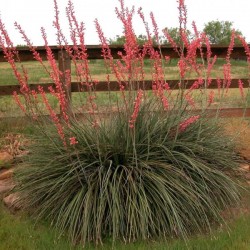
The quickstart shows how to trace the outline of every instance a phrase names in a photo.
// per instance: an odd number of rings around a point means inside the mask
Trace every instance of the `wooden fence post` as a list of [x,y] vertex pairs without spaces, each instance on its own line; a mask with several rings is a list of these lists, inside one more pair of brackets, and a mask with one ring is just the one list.
[[[58,63],[59,69],[62,73],[62,76],[61,74],[60,79],[62,83],[63,88],[65,92],[66,98],[66,109],[67,115],[71,116],[73,112],[72,113],[71,93],[71,62],[70,57],[66,51],[64,50],[60,50],[58,53]],[[60,110],[60,111],[62,115],[62,110]]]

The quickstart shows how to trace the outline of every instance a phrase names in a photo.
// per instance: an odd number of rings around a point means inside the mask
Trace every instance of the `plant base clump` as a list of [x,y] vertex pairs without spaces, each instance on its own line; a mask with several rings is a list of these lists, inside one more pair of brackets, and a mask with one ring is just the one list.
[[16,175],[20,197],[20,201],[25,208],[40,218],[48,219],[63,232],[67,231],[73,242],[80,242],[85,243],[91,241],[98,243],[107,238],[115,240],[120,239],[126,242],[157,237],[179,236],[185,238],[189,233],[210,228],[211,221],[221,220],[220,211],[238,200],[239,196],[237,186],[230,176],[237,168],[239,160],[229,142],[215,122],[210,122],[205,118],[200,118],[181,131],[178,122],[183,119],[183,112],[163,112],[161,116],[156,112],[146,112],[147,108],[142,107],[138,115],[137,120],[133,129],[129,128],[127,118],[122,112],[105,119],[97,128],[82,122],[73,121],[68,133],[78,139],[72,146],[64,147],[56,131],[48,125],[47,135],[36,136],[34,144],[30,145],[30,154],[25,161],[29,165],[19,169]]

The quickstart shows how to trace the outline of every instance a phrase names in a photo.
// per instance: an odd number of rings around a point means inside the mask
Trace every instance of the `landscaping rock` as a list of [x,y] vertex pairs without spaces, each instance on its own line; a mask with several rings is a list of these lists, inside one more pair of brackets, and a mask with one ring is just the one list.
[[8,179],[12,177],[13,175],[13,169],[7,169],[9,170],[5,170],[1,172],[0,173],[0,180]]
[[0,180],[0,195],[5,194],[5,193],[10,191],[15,187],[15,183],[14,185],[13,181],[6,179],[8,180]]
[[246,178],[249,182],[250,180],[250,174],[249,172],[246,176]]
[[19,210],[21,207],[18,203],[17,201],[19,197],[18,194],[19,193],[13,193],[7,196],[3,199],[4,204],[10,209],[12,209]]
[[250,150],[246,148],[247,149],[242,149],[240,153],[240,154],[243,158],[244,159],[249,162],[250,162]]
[[246,172],[250,171],[250,167],[249,164],[241,164],[240,167],[241,170],[245,172]]
[[7,152],[5,151],[1,152],[0,153],[0,165],[1,165],[11,162],[13,160],[13,156]]
[[23,157],[29,154],[29,151],[27,150],[22,150],[24,151],[20,151],[18,155],[16,155],[14,159],[15,163],[23,162]]

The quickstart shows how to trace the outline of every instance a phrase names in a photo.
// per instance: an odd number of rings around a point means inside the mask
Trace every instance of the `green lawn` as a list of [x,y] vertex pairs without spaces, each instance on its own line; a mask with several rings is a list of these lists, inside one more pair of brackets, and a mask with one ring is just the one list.
[[[227,108],[231,108],[240,107],[244,108],[249,106],[250,98],[249,91],[245,88],[245,95],[248,98],[242,99],[239,89],[229,89],[228,93],[223,99],[222,106],[220,107]],[[23,112],[21,110],[17,105],[14,100],[12,96],[0,96],[0,117],[12,117],[23,116]],[[95,100],[99,107],[104,106],[109,104],[109,96],[111,99],[111,103],[116,104],[117,100],[119,100],[121,96],[120,93],[116,92],[109,93],[107,92],[97,92],[96,95],[96,100]],[[87,103],[87,94],[82,92],[80,93],[72,93],[72,105],[74,108],[75,112],[81,111],[86,112],[87,108],[86,104]],[[220,104],[221,99],[220,99],[218,90],[214,90],[215,93],[214,102],[211,106],[211,108],[217,108]],[[49,101],[52,107],[59,112],[59,105],[57,100],[49,94]],[[200,99],[200,91],[193,91],[194,96]],[[40,103],[40,108],[45,104]],[[197,100],[197,105],[200,102]],[[44,107],[44,112],[47,112]]]
[[[182,240],[170,239],[167,241],[160,240],[155,242],[142,242],[129,244],[125,245],[120,243],[116,244],[114,249],[123,250],[180,250],[184,249],[197,250],[250,250],[250,215],[249,211],[250,207],[250,196],[249,193],[245,195],[244,207],[240,210],[233,211],[237,219],[227,219],[230,230],[225,227],[220,227],[214,230],[212,234],[197,235],[192,237],[186,242]],[[72,246],[67,240],[65,236],[59,238],[55,231],[49,227],[46,223],[39,223],[35,224],[33,220],[21,213],[13,214],[8,211],[1,203],[0,205],[0,250],[57,250],[66,250],[71,249],[73,250],[82,249],[82,246]],[[97,247],[92,245],[84,248],[88,250],[108,250],[112,248],[112,244],[109,242],[105,242],[103,246]]]
[[[23,62],[22,64],[27,71],[29,76],[29,83],[41,83],[52,82],[48,75],[37,61],[31,61],[29,62]],[[93,79],[102,80],[106,80],[106,75],[107,71],[104,64],[104,60],[90,60],[89,63],[90,71]],[[0,74],[0,85],[6,85],[19,84],[15,78],[11,68],[7,62],[5,63],[0,63],[0,72],[4,72]],[[231,60],[232,70],[232,78],[245,78],[249,77],[248,67],[246,61],[241,61]],[[168,63],[166,65],[165,74],[167,79],[178,79],[179,75],[178,72],[177,59],[173,59]],[[223,78],[223,65],[226,61],[223,59],[218,59],[211,73],[211,77],[218,77]],[[145,75],[146,79],[152,79],[151,72],[152,68],[152,62],[147,59],[144,64]],[[77,81],[76,75],[73,63],[72,64],[72,80]],[[195,72],[190,72],[192,73],[187,74],[187,78],[196,78],[197,76]],[[113,75],[110,80],[116,80]],[[45,62],[45,65],[49,67],[48,62]]]

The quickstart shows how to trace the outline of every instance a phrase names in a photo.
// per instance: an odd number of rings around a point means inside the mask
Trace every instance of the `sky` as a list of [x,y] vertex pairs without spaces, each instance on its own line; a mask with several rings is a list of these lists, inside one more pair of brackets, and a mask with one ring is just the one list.
[[[24,44],[23,40],[14,27],[14,22],[17,21],[22,27],[34,45],[43,45],[43,41],[41,37],[40,28],[44,27],[48,35],[48,40],[50,45],[56,45],[55,31],[52,25],[54,18],[53,0],[0,0],[0,16],[5,25],[14,44]],[[188,13],[188,28],[191,28],[192,21],[195,21],[199,31],[203,29],[205,23],[213,20],[226,21],[232,21],[234,28],[239,29],[250,43],[250,0],[185,0]],[[122,23],[117,19],[114,8],[119,6],[119,0],[72,0],[74,4],[76,15],[79,21],[83,21],[85,25],[85,44],[99,44],[98,36],[95,30],[94,20],[96,17],[99,21],[106,37],[111,38],[122,34]],[[159,28],[161,30],[165,27],[178,27],[178,19],[177,0],[124,0],[126,6],[130,7],[134,5],[136,10],[141,6],[146,18],[150,23],[149,12],[153,12]],[[61,25],[66,34],[68,30],[67,21],[65,10],[68,0],[58,0],[60,15]],[[137,34],[145,34],[145,30],[139,18],[135,16],[134,21],[134,29]]]

